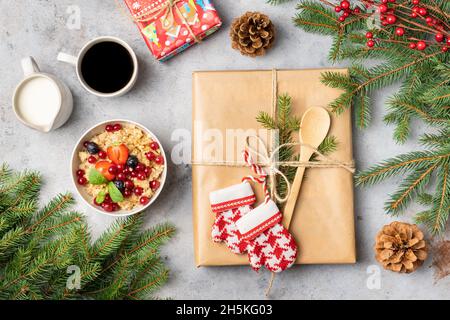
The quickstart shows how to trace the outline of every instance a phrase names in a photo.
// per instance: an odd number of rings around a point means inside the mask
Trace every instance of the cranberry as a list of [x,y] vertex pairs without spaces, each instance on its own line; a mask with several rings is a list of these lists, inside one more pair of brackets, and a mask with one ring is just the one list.
[[150,148],[154,150],[158,150],[159,148],[159,144],[157,142],[153,141],[154,142],[150,143]]
[[157,155],[159,156],[156,156],[154,160],[156,164],[162,165],[163,163],[164,165],[164,159],[161,155]]
[[108,154],[104,151],[99,151],[98,154],[99,158],[104,159],[106,159],[107,155]]
[[116,179],[121,181],[125,181],[127,178],[125,173],[121,172],[122,173],[118,173],[116,177]]
[[106,125],[105,130],[108,132],[113,132],[114,130],[114,129],[113,125]]
[[140,199],[140,203],[143,205],[149,204],[148,203],[150,199],[148,197],[144,196],[143,195]]
[[76,175],[79,177],[83,177],[85,175],[85,171],[81,169],[79,169],[78,171],[77,169]]
[[447,52],[448,51],[448,47],[442,47],[441,51],[443,52]]
[[94,156],[89,156],[88,161],[90,164],[95,164],[97,161],[96,157]]
[[104,202],[102,205],[102,208],[107,212],[112,212],[113,210],[113,205],[112,203],[108,203]]
[[404,29],[405,28],[399,27],[397,28],[396,28],[395,32],[397,36],[403,36],[405,32]]
[[141,163],[140,163],[136,166],[135,170],[138,172],[141,172],[145,170],[145,165],[144,165]]
[[118,166],[112,165],[108,168],[108,172],[113,175],[117,174],[117,167]]
[[89,142],[90,141],[84,141],[83,144],[84,147],[87,148],[87,146]]
[[340,7],[344,9],[348,9],[350,7],[350,3],[346,0],[343,0],[342,2],[341,0]]
[[397,21],[397,17],[395,15],[389,14],[388,16],[387,14],[386,20],[388,24],[393,24]]
[[372,47],[374,47],[375,43],[373,40],[368,40],[366,44],[367,44],[367,46],[371,48]]
[[342,9],[340,6],[335,6],[334,10],[336,10],[334,11],[339,13]]
[[124,197],[127,198],[131,196],[133,192],[132,191],[131,189],[126,188],[123,193]]
[[125,179],[124,185],[126,189],[132,189],[134,188],[134,184],[131,180],[127,179],[126,181]]
[[78,184],[83,185],[85,185],[87,183],[87,179],[83,176],[81,178],[80,176],[77,180]]
[[437,33],[435,36],[435,38],[437,42],[442,42],[444,39],[444,35],[441,33]]
[[345,18],[346,18],[350,15],[349,12],[345,12],[341,15]]
[[114,124],[113,129],[114,131],[118,131],[122,129],[122,128],[121,124]]
[[366,38],[368,39],[372,39],[373,37],[373,33],[369,31],[366,33]]
[[125,169],[125,166],[121,164],[118,164],[116,167],[117,173],[123,173]]
[[150,176],[152,172],[152,168],[150,167],[146,167],[144,170],[145,175],[148,177]]
[[101,206],[101,204],[97,202],[96,198],[94,198],[93,201],[94,205],[99,206]]
[[156,180],[154,180],[150,182],[149,185],[152,190],[155,190],[159,188],[160,184],[160,182]]
[[114,203],[112,205],[112,211],[116,211],[120,210],[120,208],[118,204]]
[[130,174],[134,171],[136,170],[131,167],[127,167],[124,171],[124,173],[129,174]]
[[130,173],[130,175],[132,178],[136,178],[138,175],[139,174],[135,171],[134,171]]
[[425,16],[428,12],[426,8],[420,7],[422,8],[419,8],[418,12],[421,16]]
[[143,192],[143,188],[141,187],[135,187],[134,190],[134,194],[137,196],[141,196]]
[[421,50],[425,50],[427,46],[425,42],[423,41],[418,41],[417,44],[417,49],[423,51]]
[[146,158],[150,161],[154,160],[155,158],[155,154],[152,152],[149,152],[145,153]]
[[104,201],[104,203],[112,203],[112,200],[109,194],[106,194]]
[[141,172],[139,174],[138,172],[137,178],[142,181],[146,179],[148,177],[144,174],[146,173]]
[[344,22],[346,18],[343,16],[341,16],[337,19],[341,22]]
[[410,43],[409,46],[410,49],[415,49],[416,48],[416,44],[414,43]]
[[387,5],[383,4],[382,3],[379,7],[379,11],[382,13],[384,13],[388,11],[388,9]]
[[361,9],[358,7],[357,7],[352,11],[356,14],[357,14],[361,13]]

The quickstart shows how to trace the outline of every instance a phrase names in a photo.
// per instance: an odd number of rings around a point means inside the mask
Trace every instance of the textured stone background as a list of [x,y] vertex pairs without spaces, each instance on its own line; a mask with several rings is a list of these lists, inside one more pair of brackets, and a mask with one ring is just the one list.
[[[42,201],[60,192],[68,190],[75,192],[71,182],[69,167],[72,148],[82,132],[98,122],[114,118],[126,118],[141,122],[155,132],[168,151],[176,143],[170,139],[172,131],[178,128],[191,129],[191,71],[196,70],[296,68],[328,67],[327,52],[331,39],[302,32],[291,23],[296,1],[277,7],[271,7],[262,0],[215,0],[216,6],[224,21],[223,28],[200,45],[192,48],[165,64],[156,62],[151,56],[136,27],[118,11],[113,0],[22,0],[14,1],[0,0],[0,162],[6,161],[16,169],[32,168],[41,171],[45,178]],[[422,269],[411,275],[400,275],[381,271],[381,289],[370,291],[366,285],[368,277],[367,268],[375,263],[372,247],[375,233],[392,219],[383,213],[383,202],[402,177],[398,178],[369,189],[356,189],[356,212],[358,247],[358,263],[354,265],[316,265],[296,267],[277,277],[272,292],[274,297],[287,299],[415,299],[449,298],[450,278],[434,284],[430,258]],[[262,299],[270,274],[266,272],[255,273],[247,267],[196,268],[194,264],[191,213],[191,171],[189,166],[169,164],[169,180],[160,198],[146,215],[148,225],[167,220],[174,222],[179,230],[177,236],[164,250],[164,257],[172,272],[172,277],[168,285],[160,292],[161,296],[190,299]],[[139,58],[141,70],[138,82],[134,90],[124,97],[108,100],[95,97],[85,92],[77,81],[73,67],[56,62],[57,53],[62,50],[74,54],[87,40],[102,35],[113,35],[124,39],[134,48]],[[21,79],[20,59],[28,55],[34,55],[42,70],[56,75],[69,85],[75,97],[75,109],[68,123],[60,129],[48,134],[39,133],[21,125],[14,117],[10,102],[13,89]],[[245,58],[230,48],[228,30],[231,19],[248,10],[259,10],[270,15],[278,29],[278,40],[276,46],[266,57],[258,59]],[[381,120],[384,113],[383,101],[395,87],[376,94],[372,126],[363,132],[354,129],[355,158],[360,169],[398,153],[413,150],[418,146],[410,142],[398,147],[391,139],[392,128],[384,126]],[[79,201],[78,209],[85,212],[93,231],[97,234],[106,228],[114,219],[94,213]],[[66,11],[69,5],[78,5],[81,10],[81,30],[70,30],[65,26],[69,15]],[[408,221],[418,208],[411,208],[402,219]],[[427,128],[418,123],[412,136],[416,138],[419,132]]]

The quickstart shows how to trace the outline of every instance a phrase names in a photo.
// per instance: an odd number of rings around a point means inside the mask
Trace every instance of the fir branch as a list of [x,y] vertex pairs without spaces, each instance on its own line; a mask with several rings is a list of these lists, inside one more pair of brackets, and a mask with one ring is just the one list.
[[436,153],[429,151],[419,151],[401,155],[383,162],[382,163],[357,174],[355,178],[356,184],[361,186],[379,183],[380,182],[395,175],[404,173],[405,171],[422,169],[425,166],[433,165],[434,163],[443,159],[448,159],[450,156],[449,150],[444,150],[444,153]]
[[[427,203],[428,209],[417,215],[417,220],[427,224],[433,233],[443,232],[448,216],[448,205],[442,204],[442,194],[448,192],[442,181],[443,171],[448,171],[450,119],[450,55],[443,50],[444,45],[423,37],[436,34],[436,30],[426,24],[424,19],[410,19],[411,4],[407,2],[393,4],[398,20],[396,27],[402,27],[406,32],[408,38],[398,38],[395,34],[395,27],[383,27],[379,29],[367,30],[366,22],[368,15],[364,7],[360,8],[361,13],[351,15],[342,22],[335,21],[338,15],[332,11],[335,4],[325,0],[314,2],[308,0],[302,2],[298,7],[299,11],[294,19],[294,24],[306,31],[332,36],[334,40],[329,52],[329,60],[333,62],[348,59],[352,61],[348,76],[334,72],[324,72],[321,79],[323,84],[343,91],[329,106],[334,113],[339,114],[352,107],[355,114],[354,118],[358,127],[365,128],[371,123],[371,94],[389,85],[400,82],[401,86],[398,92],[387,100],[388,111],[384,118],[385,124],[395,125],[393,138],[398,143],[404,143],[409,137],[412,130],[411,124],[414,119],[420,119],[433,128],[433,132],[422,135],[419,140],[428,150],[414,152],[389,159],[356,175],[356,183],[363,186],[378,183],[397,174],[408,174],[407,178],[403,180],[397,192],[392,196],[385,209],[389,213],[398,214],[414,199],[421,203]],[[440,31],[446,37],[450,35],[449,26],[446,20],[450,15],[450,2],[443,0],[424,0],[420,3],[427,8],[430,15],[442,21],[443,27]],[[421,196],[431,177],[437,177],[440,182],[432,196],[433,202]],[[418,41],[422,39],[428,44],[424,51],[408,49],[409,41]],[[372,49],[367,46],[365,33],[370,30],[374,35],[375,45]],[[376,62],[375,66],[368,68],[361,64]]]
[[267,112],[261,111],[258,115],[256,119],[258,123],[262,124],[263,128],[273,130],[277,129],[276,128],[276,123],[275,121]]
[[[0,188],[4,188],[0,198],[0,283],[0,299],[127,299],[131,289],[137,290],[133,298],[152,298],[151,294],[166,282],[168,276],[162,277],[160,272],[164,265],[158,254],[160,246],[173,236],[174,228],[166,223],[144,232],[139,231],[143,220],[139,214],[127,219],[118,220],[92,244],[88,228],[81,214],[69,211],[74,199],[68,194],[63,194],[56,197],[39,211],[37,207],[37,199],[40,187],[40,175],[33,172],[14,173],[4,164],[0,169]],[[81,290],[67,290],[66,285],[68,277],[65,269],[71,265],[79,266],[81,273]],[[108,268],[108,264],[113,258],[115,263]],[[160,266],[151,269],[150,264]]]
[[391,197],[390,201],[386,205],[385,212],[396,214],[402,211],[408,204],[417,193],[421,192],[428,183],[429,182],[434,169],[438,166],[439,163],[434,163],[434,164],[426,168],[421,169],[416,171],[406,178],[402,184],[400,185],[400,189],[393,195]]
[[319,152],[320,152],[325,155],[328,155],[336,151],[338,147],[339,143],[336,136],[332,135],[330,135],[326,137],[319,146],[318,148]]

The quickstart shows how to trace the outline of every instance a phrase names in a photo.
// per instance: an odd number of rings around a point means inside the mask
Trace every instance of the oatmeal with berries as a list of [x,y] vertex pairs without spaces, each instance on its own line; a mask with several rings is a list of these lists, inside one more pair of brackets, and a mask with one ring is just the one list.
[[92,197],[94,205],[101,207],[105,212],[112,212],[120,210],[132,210],[138,206],[147,204],[160,186],[161,176],[164,170],[164,158],[161,152],[159,144],[146,133],[135,125],[129,124],[110,124],[105,127],[105,131],[95,136],[89,141],[84,141],[84,149],[79,152],[80,165],[76,173],[78,184],[83,185],[88,193]]

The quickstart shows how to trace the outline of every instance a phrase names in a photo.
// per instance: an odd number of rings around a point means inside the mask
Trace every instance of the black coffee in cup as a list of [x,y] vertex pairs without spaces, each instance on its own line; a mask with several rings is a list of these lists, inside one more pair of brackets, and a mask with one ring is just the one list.
[[127,86],[133,76],[135,66],[131,55],[127,48],[116,42],[110,41],[104,41],[95,44],[87,50],[82,59],[80,67],[81,75],[85,83],[94,90],[106,94],[117,92]]

